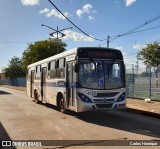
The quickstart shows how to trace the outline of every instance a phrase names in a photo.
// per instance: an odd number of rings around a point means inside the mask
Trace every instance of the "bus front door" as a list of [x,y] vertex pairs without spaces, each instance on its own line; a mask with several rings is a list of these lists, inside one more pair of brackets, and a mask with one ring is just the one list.
[[67,67],[67,74],[66,72],[68,85],[67,88],[67,107],[73,109],[75,109],[75,101],[76,93],[75,89],[76,90],[75,86],[76,78],[74,70],[75,62],[68,62]]
[[41,101],[45,101],[46,97],[46,68],[42,68],[41,79]]
[[31,71],[30,85],[30,97],[32,98],[33,97],[34,89],[34,71]]

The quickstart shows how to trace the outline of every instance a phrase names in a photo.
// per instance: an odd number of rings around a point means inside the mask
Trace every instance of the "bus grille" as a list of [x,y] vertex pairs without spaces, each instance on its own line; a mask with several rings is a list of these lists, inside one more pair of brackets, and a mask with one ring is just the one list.
[[116,99],[93,99],[94,102],[111,102],[115,100]]
[[97,93],[97,95],[93,97],[112,97],[116,96],[119,92],[112,92],[108,93]]
[[99,108],[112,108],[112,104],[96,104],[96,107]]

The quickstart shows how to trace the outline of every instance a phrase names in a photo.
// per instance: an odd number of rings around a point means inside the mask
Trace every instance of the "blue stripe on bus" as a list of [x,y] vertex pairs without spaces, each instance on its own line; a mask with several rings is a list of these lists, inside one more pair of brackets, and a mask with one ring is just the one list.
[[[46,86],[53,87],[59,87],[70,88],[68,87],[72,88],[70,87],[76,88],[80,88],[80,86],[77,82],[71,83],[69,84],[68,82],[64,82],[64,84],[58,84],[58,82],[46,82]],[[40,84],[40,82],[34,82],[35,86],[36,85]]]

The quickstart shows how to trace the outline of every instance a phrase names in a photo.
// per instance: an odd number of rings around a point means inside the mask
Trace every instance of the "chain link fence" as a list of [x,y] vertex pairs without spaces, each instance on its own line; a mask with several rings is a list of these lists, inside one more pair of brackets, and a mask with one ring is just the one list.
[[[158,77],[157,78],[153,68],[149,68],[149,69],[137,67],[137,69],[133,64],[132,67],[128,69],[126,69],[126,87],[127,97],[132,98],[143,98],[141,99],[149,98],[153,100],[159,100],[160,102],[160,72],[158,73],[157,74]],[[22,78],[8,79],[0,79],[0,85],[4,85],[21,86],[26,86],[26,77],[20,77]]]
[[160,72],[156,73],[158,74],[156,75],[154,68],[143,68],[135,67],[133,64],[132,67],[130,69],[126,69],[126,87],[127,97],[134,98],[143,98],[141,99],[149,98],[153,100],[159,100],[160,102]]

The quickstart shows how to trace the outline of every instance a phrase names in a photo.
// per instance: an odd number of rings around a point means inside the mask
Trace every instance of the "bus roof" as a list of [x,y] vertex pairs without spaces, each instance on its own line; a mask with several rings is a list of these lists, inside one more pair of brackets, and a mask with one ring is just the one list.
[[53,60],[54,59],[56,60],[57,59],[65,57],[69,55],[76,54],[77,54],[77,51],[82,51],[83,55],[87,56],[86,53],[86,51],[91,51],[91,50],[95,51],[97,50],[101,51],[106,52],[107,49],[108,53],[110,51],[117,53],[118,51],[121,55],[122,59],[119,60],[123,60],[123,58],[120,50],[116,49],[109,48],[99,47],[76,47],[78,48],[74,48],[70,50],[65,51],[56,55],[54,55],[45,59],[39,61],[31,64],[27,66],[29,67],[28,68],[39,65],[39,64],[46,63]]
[[43,63],[48,62],[52,60],[54,59],[52,58],[56,59],[60,59],[58,58],[64,57],[68,55],[75,54],[77,52],[77,48],[73,48],[73,49],[65,51],[56,55],[54,55],[45,59],[39,61],[31,64],[27,66],[30,67],[35,66],[40,64]]

